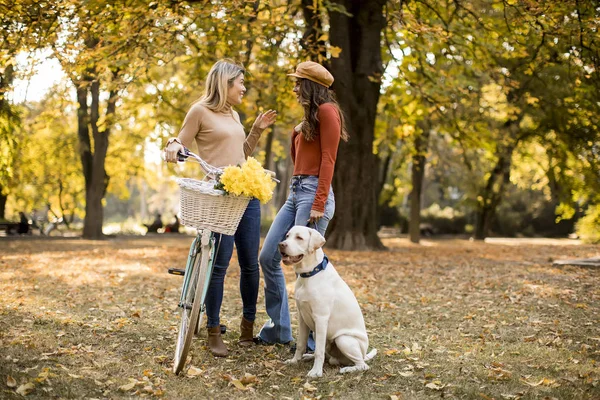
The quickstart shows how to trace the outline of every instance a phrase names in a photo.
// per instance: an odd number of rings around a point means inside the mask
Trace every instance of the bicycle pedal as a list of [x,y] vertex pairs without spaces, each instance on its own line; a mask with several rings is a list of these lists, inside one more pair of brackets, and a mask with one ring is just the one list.
[[184,276],[185,274],[185,270],[180,269],[176,268],[169,268],[168,271],[168,273],[173,275]]

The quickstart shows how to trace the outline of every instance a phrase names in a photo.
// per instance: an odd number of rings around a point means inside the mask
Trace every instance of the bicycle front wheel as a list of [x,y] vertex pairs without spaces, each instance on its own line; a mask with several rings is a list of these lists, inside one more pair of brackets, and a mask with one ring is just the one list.
[[207,244],[199,246],[199,250],[195,257],[187,287],[184,287],[185,294],[182,297],[180,326],[177,339],[174,361],[173,372],[178,375],[185,365],[186,360],[197,325],[201,322],[200,318],[204,303],[207,288],[210,280],[209,267],[210,256],[212,244],[210,239]]

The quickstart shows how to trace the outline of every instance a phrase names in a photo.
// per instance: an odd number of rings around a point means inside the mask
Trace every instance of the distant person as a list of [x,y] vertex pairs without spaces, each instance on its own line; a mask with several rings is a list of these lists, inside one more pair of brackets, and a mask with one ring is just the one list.
[[163,225],[160,213],[157,213],[153,222],[149,225],[144,225],[148,228],[147,233],[157,233],[159,229],[163,227]]
[[18,225],[17,232],[19,234],[26,234],[30,233],[30,228],[28,219],[24,213],[25,212],[19,212],[20,217],[20,221]]
[[165,233],[179,233],[180,226],[180,222],[177,215],[175,215],[175,222],[171,223],[173,224],[168,224],[165,228]]
[[[200,157],[212,166],[221,168],[233,165],[241,165],[252,153],[263,131],[274,123],[277,113],[272,110],[259,114],[247,136],[237,111],[233,107],[240,105],[246,90],[244,85],[245,68],[231,60],[220,60],[213,65],[207,76],[204,95],[192,105],[186,116],[177,138],[170,138],[164,151],[166,162],[177,162],[177,154],[184,146],[190,148],[195,142]],[[248,346],[253,344],[253,333],[259,284],[258,252],[260,240],[260,205],[258,199],[251,199],[234,235],[215,235],[220,245],[215,256],[214,267],[205,301],[206,307],[208,338],[208,347],[214,356],[223,357],[227,356],[228,350],[221,337],[220,318],[220,311],[223,298],[224,280],[232,255],[235,241],[241,273],[240,278],[240,289],[243,305],[243,314],[240,326],[239,345]]]

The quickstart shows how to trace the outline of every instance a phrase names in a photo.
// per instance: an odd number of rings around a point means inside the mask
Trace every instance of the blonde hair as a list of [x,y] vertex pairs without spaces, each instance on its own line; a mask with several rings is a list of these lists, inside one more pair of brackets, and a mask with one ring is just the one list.
[[194,104],[199,103],[205,106],[215,112],[221,112],[227,109],[227,93],[229,88],[232,87],[234,81],[240,74],[244,74],[245,70],[243,66],[230,59],[224,59],[216,62],[211,68],[206,79],[205,90],[204,95],[197,100]]

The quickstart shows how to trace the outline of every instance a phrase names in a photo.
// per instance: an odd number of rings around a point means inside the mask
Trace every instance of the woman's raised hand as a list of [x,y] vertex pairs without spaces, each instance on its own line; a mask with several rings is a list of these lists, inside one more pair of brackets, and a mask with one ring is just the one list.
[[261,130],[263,130],[267,128],[273,124],[274,123],[277,116],[277,112],[274,110],[269,110],[267,111],[259,114],[256,119],[253,125],[253,127],[255,127]]

